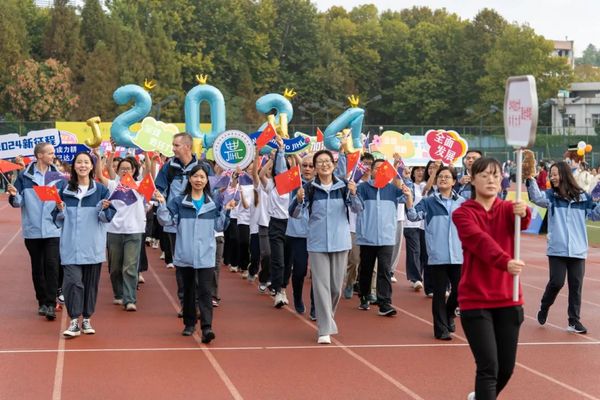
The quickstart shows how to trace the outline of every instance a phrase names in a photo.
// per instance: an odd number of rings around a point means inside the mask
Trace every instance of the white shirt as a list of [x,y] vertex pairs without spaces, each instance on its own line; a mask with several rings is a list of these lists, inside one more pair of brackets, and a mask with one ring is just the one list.
[[269,193],[264,188],[261,183],[258,190],[259,194],[259,204],[256,210],[257,214],[258,212],[257,219],[257,223],[259,226],[268,227],[270,219],[269,212],[268,213],[269,205]]
[[[117,211],[110,223],[107,226],[107,232],[118,234],[128,234],[141,233],[145,232],[146,222],[146,214],[144,204],[144,198],[137,191],[133,190],[134,193],[137,199],[135,203],[128,205],[120,200],[112,200],[111,203]],[[118,180],[109,180],[107,186],[111,196],[118,184]]]
[[87,194],[89,187],[89,185],[83,185],[79,184],[78,186],[78,190],[76,194],[76,197],[80,200]]
[[[414,198],[413,207],[420,202],[423,197],[421,192],[426,184],[425,182],[423,182],[414,185]],[[407,219],[404,222],[404,228],[415,228],[424,229],[424,220],[413,222]]]
[[289,219],[289,193],[280,196],[275,187],[273,179],[269,179],[267,186],[265,189],[269,194],[269,205],[268,209],[269,217],[280,219]]
[[[251,185],[240,185],[240,201],[237,207],[237,224],[250,225],[251,213],[254,207],[254,187],[251,183]],[[241,199],[242,194],[249,207],[244,209]]]

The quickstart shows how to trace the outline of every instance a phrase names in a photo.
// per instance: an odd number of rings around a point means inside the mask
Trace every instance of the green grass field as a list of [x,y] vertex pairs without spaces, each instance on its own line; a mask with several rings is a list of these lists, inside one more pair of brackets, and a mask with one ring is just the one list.
[[600,247],[600,222],[593,222],[587,221],[587,228],[589,244],[590,246],[599,247]]

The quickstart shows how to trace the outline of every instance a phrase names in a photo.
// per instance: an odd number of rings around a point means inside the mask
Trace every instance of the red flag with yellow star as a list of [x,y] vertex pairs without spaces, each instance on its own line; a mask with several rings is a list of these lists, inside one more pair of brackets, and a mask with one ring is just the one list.
[[120,179],[119,183],[124,186],[131,188],[131,189],[138,190],[138,187],[131,174],[128,173],[123,176]]
[[324,135],[320,129],[318,127],[316,132],[317,142],[323,142],[324,140]]
[[274,138],[276,134],[275,130],[271,124],[267,124],[267,125],[256,140],[256,146],[258,150],[262,149],[262,147],[263,147]]
[[346,155],[347,163],[347,168],[346,175],[350,174],[353,171],[357,164],[360,158],[360,150],[353,152]]
[[62,201],[55,186],[34,186],[33,188],[37,195],[41,201],[54,201],[58,203],[62,202]]
[[151,199],[156,189],[151,173],[148,173],[141,181],[137,190],[141,195],[143,195],[148,203]]
[[283,173],[276,175],[274,179],[275,179],[276,188],[279,195],[283,195],[292,191],[295,189],[300,187],[302,183],[300,174],[300,170],[299,166],[297,166]]
[[377,188],[382,188],[386,186],[390,181],[393,178],[397,175],[397,171],[393,167],[387,160],[378,167],[375,173],[374,182],[374,186]]

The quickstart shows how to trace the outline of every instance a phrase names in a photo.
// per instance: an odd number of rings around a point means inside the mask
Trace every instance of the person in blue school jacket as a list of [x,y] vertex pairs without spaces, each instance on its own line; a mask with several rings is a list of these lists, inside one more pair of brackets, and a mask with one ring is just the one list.
[[38,314],[46,317],[47,320],[54,320],[56,316],[55,310],[59,281],[59,247],[60,229],[53,223],[52,212],[57,204],[53,201],[42,202],[34,191],[34,186],[56,186],[58,191],[64,186],[64,179],[53,164],[55,153],[54,148],[51,143],[42,142],[35,146],[34,151],[37,161],[28,165],[23,172],[18,175],[14,185],[8,184],[9,202],[12,207],[21,209],[22,228],[25,245],[31,258],[32,278],[38,304]]
[[[194,333],[197,320],[196,301],[200,310],[200,326],[202,335],[201,339],[203,343],[210,343],[215,337],[212,327],[212,300],[216,247],[215,232],[223,232],[229,221],[229,213],[236,205],[235,199],[230,201],[222,208],[218,197],[211,195],[208,171],[203,165],[196,165],[190,170],[188,180],[183,194],[169,199],[167,204],[163,195],[157,190],[154,197],[160,204],[157,214],[158,222],[165,227],[174,227],[176,231],[176,237],[173,261],[177,269],[181,271],[183,287],[183,319],[184,325],[183,336],[190,336]],[[196,296],[196,288],[200,292]]]
[[363,207],[362,202],[356,194],[356,184],[352,181],[348,182],[334,176],[334,159],[332,153],[327,150],[322,150],[315,153],[313,157],[313,164],[316,168],[316,175],[314,180],[307,183],[297,191],[296,195],[290,205],[290,215],[294,218],[302,218],[305,209],[308,209],[308,230],[311,234],[307,237],[307,247],[311,264],[312,283],[318,330],[318,344],[331,344],[330,335],[338,333],[337,325],[334,320],[334,316],[341,294],[348,253],[351,247],[348,213],[348,206],[356,213],[361,212]]
[[562,161],[554,164],[550,168],[550,178],[551,188],[543,192],[540,191],[534,179],[530,176],[526,177],[526,184],[531,201],[541,207],[548,208],[548,218],[547,253],[549,261],[549,281],[545,289],[537,317],[539,324],[544,325],[547,319],[549,310],[568,277],[568,332],[583,334],[587,333],[587,329],[580,321],[580,313],[583,281],[585,270],[585,261],[587,257],[588,241],[586,227],[586,218],[596,221],[600,219],[600,203],[594,203],[592,197],[581,188],[576,182],[568,164]]
[[[77,337],[81,332],[94,335],[95,331],[90,321],[95,309],[102,262],[106,259],[105,253],[107,236],[105,224],[111,221],[116,212],[108,200],[109,192],[107,188],[94,180],[94,166],[91,154],[80,151],[73,160],[71,176],[66,187],[59,192],[62,202],[57,204],[54,216],[56,224],[62,227],[60,246],[61,263],[64,269],[63,293],[68,314],[71,320],[69,327],[62,333],[66,337]],[[80,328],[78,319],[81,315],[83,319]]]
[[402,189],[405,185],[400,177],[395,177],[393,183],[388,183],[382,188],[375,187],[373,177],[376,176],[378,169],[387,162],[382,159],[378,159],[373,162],[371,179],[358,185],[357,193],[364,204],[364,210],[358,215],[356,225],[356,242],[360,247],[359,283],[360,301],[359,310],[369,310],[369,302],[368,297],[371,292],[372,274],[377,261],[377,284],[376,284],[378,311],[378,315],[391,317],[397,313],[392,306],[392,289],[391,285],[392,255],[396,243],[397,213],[398,203],[404,201],[404,195]]
[[[461,268],[463,261],[463,254],[461,244],[456,227],[452,221],[452,214],[466,200],[453,191],[457,178],[455,170],[447,166],[442,166],[437,171],[435,179],[437,191],[429,197],[424,197],[413,209],[413,197],[411,191],[405,191],[406,196],[407,216],[410,221],[425,220],[425,234],[428,257],[428,263],[431,267],[433,282],[432,312],[435,338],[442,340],[452,340],[451,333],[455,331],[455,311],[458,304],[458,294],[457,289],[461,274]],[[446,293],[448,282],[450,282],[451,292],[446,301]]]

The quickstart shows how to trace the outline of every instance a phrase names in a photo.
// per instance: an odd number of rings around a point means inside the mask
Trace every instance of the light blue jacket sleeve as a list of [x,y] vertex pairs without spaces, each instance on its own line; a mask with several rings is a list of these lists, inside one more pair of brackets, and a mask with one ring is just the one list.
[[539,206],[545,208],[549,206],[550,202],[547,197],[545,192],[540,191],[537,184],[533,178],[529,178],[526,183],[528,193],[530,201]]
[[415,206],[411,208],[407,208],[406,211],[406,215],[409,221],[415,222],[416,221],[424,220],[427,213],[426,208],[425,202],[426,203],[425,199],[423,199]]
[[587,218],[592,221],[600,221],[600,202],[596,203],[590,200],[593,208],[591,210]]
[[346,178],[347,161],[346,154],[342,152],[341,151],[338,155],[337,165],[334,171],[334,175],[339,178],[344,179]]
[[226,229],[229,224],[230,220],[230,210],[226,210],[222,208],[219,213],[219,217],[215,218],[214,226],[214,230],[217,232],[222,232]]
[[357,190],[357,192],[355,195],[349,194],[349,198],[347,199],[346,204],[353,212],[357,214],[363,211],[364,207],[364,203],[362,199],[359,195]]
[[157,219],[159,223],[163,226],[177,226],[178,222],[178,205],[175,198],[171,198],[166,205],[164,203],[160,205],[157,211]]
[[275,165],[275,175],[280,174],[287,171],[288,170],[285,158],[284,150],[278,149],[276,154]]

